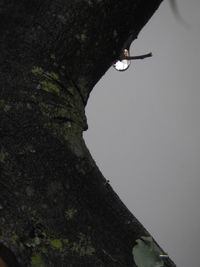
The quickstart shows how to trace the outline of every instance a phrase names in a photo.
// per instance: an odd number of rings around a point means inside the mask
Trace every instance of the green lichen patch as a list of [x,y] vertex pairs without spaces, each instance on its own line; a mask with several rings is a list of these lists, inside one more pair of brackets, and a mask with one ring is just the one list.
[[32,73],[36,75],[43,75],[44,74],[44,70],[40,67],[36,66],[34,66],[32,70]]
[[53,72],[49,72],[44,70],[40,67],[36,66],[34,66],[32,70],[32,72],[35,76],[39,78],[39,83],[37,87],[37,88],[45,91],[48,92],[59,94],[60,92],[60,87],[57,82],[59,81],[59,76],[57,73]]
[[86,0],[89,6],[92,6],[93,4],[94,3],[90,0]]
[[31,110],[32,108],[31,104],[29,103],[26,104],[27,109]]
[[[87,40],[87,36],[85,32],[81,32],[83,33],[77,34],[75,35],[76,39],[77,39],[81,42],[83,43]],[[79,49],[78,51],[77,49],[77,56],[80,52]]]
[[34,239],[34,241],[35,245],[39,245],[41,243],[41,239],[40,238],[36,236]]
[[73,208],[69,209],[65,212],[65,218],[68,220],[72,220],[76,214],[77,212],[77,210],[75,209],[71,209]]
[[7,151],[6,153],[4,149],[1,149],[0,152],[0,163],[4,164],[6,161],[6,159],[8,155]]
[[16,244],[19,239],[18,235],[17,234],[13,234],[11,238],[11,239],[14,245],[15,244]]
[[42,257],[41,253],[36,253],[32,255],[31,260],[31,266],[38,267],[45,267],[44,262],[42,258]]
[[47,254],[47,249],[44,245],[41,249],[41,251],[43,254]]
[[40,88],[47,92],[49,92],[59,94],[60,92],[60,88],[56,83],[51,81],[52,80],[44,80],[40,82],[41,87]]
[[58,250],[62,249],[63,245],[61,240],[59,239],[51,239],[50,241],[49,239],[49,244],[53,249],[57,249]]
[[86,40],[86,36],[83,32],[80,36],[81,41],[84,42]]
[[80,239],[76,242],[73,242],[71,249],[73,253],[74,252],[76,253],[80,256],[90,256],[94,254],[96,250],[94,250],[96,249],[92,246],[90,237],[86,237],[84,234],[80,233],[79,238]]
[[[82,131],[87,129],[87,123],[85,113],[85,104],[82,94],[80,93],[86,85],[86,82],[82,76],[77,82],[77,87],[70,79],[70,76],[65,85],[63,85],[66,81],[66,76],[68,77],[64,66],[59,69],[58,72],[52,71],[47,71],[42,68],[38,66],[34,66],[32,70],[37,82],[36,89],[40,92],[36,94],[35,101],[39,107],[44,120],[44,127],[51,131],[54,136],[64,142],[73,143],[74,145],[74,139],[76,135],[75,143],[77,139],[82,137]],[[84,33],[79,36],[79,40],[84,41],[86,37]],[[50,55],[51,60],[55,61],[56,59],[54,55]],[[79,85],[80,82],[80,90],[76,88],[79,86]],[[44,94],[45,91],[48,94]]]
[[5,159],[5,155],[3,151],[1,149],[0,154],[0,163],[4,163]]
[[40,245],[41,241],[41,239],[40,238],[36,236],[35,238],[30,240],[26,242],[26,246],[29,247],[35,248],[36,247]]
[[3,112],[7,112],[11,109],[11,105],[7,103],[6,102],[6,101],[1,99],[0,102],[0,109],[3,109],[5,111]]
[[56,58],[55,54],[51,54],[50,57],[54,62],[56,59]]

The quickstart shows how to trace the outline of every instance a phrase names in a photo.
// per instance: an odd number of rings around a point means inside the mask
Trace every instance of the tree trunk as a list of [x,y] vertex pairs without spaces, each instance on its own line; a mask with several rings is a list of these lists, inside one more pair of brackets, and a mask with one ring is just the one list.
[[[0,4],[0,157],[0,266],[55,266],[92,267],[96,266],[131,267],[136,266],[131,250],[136,244],[136,240],[149,234],[123,204],[99,170],[86,147],[81,133],[87,129],[85,107],[91,90],[106,71],[120,56],[124,47],[128,47],[158,7],[162,0],[72,0],[56,0],[52,1],[34,0],[2,0]],[[164,266],[176,266],[170,259],[166,257]]]

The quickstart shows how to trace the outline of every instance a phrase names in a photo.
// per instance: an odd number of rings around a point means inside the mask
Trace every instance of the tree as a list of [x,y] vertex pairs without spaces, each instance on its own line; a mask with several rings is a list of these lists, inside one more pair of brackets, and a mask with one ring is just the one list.
[[[30,0],[12,1],[1,1],[0,10],[1,58],[0,71],[0,182],[0,263],[9,266],[85,266],[123,266],[132,267],[138,264],[138,255],[133,259],[132,250],[142,244],[144,251],[149,243],[158,251],[157,244],[150,239],[149,234],[123,204],[102,175],[91,156],[82,137],[82,132],[88,129],[85,113],[85,108],[91,90],[106,71],[120,56],[124,47],[131,44],[163,0],[137,0],[133,1],[95,0],[54,1]],[[169,267],[176,265],[167,257],[161,260]],[[155,256],[164,252],[159,250]]]

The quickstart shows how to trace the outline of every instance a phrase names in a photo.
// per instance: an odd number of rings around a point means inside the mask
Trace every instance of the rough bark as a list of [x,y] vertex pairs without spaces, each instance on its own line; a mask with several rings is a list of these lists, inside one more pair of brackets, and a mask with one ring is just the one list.
[[[0,4],[0,157],[0,258],[9,266],[71,266],[76,267],[113,266],[136,267],[131,251],[138,238],[150,235],[123,204],[102,175],[89,153],[82,137],[82,132],[88,128],[85,113],[85,108],[90,92],[94,86],[111,65],[120,55],[124,45],[135,39],[142,28],[158,7],[162,0],[72,0],[46,0],[2,0]],[[171,259],[165,259],[165,266],[175,266]]]

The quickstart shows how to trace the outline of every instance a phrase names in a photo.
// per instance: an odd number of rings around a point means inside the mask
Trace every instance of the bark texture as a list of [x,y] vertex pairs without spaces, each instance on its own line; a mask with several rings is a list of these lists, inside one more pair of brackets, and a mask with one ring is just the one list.
[[[131,250],[139,237],[150,235],[123,204],[102,175],[89,153],[82,137],[82,132],[87,129],[87,121],[85,115],[85,107],[90,93],[93,87],[121,53],[124,45],[135,39],[142,28],[158,7],[162,0],[53,0],[1,0],[0,5],[0,145],[0,257],[8,267],[24,266],[65,266],[70,267],[88,266],[131,267],[135,266]],[[175,266],[171,259],[165,259],[165,266],[170,267]]]

